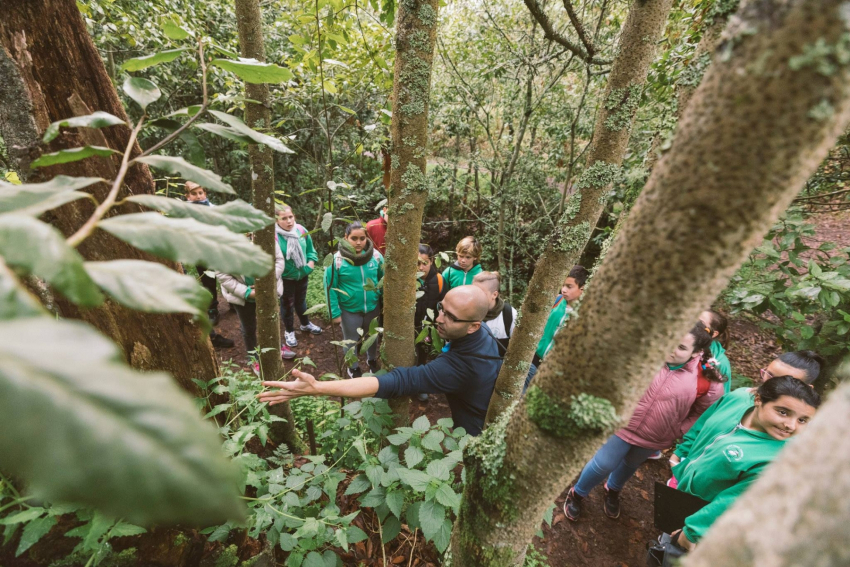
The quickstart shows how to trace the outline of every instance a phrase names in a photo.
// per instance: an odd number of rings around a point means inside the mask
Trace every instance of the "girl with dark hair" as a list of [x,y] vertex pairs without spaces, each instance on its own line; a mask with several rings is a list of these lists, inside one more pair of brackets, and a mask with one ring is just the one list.
[[[357,331],[361,328],[365,337],[372,321],[378,316],[380,291],[378,287],[383,277],[384,258],[369,239],[364,228],[360,222],[353,222],[346,227],[344,240],[340,241],[338,250],[334,255],[331,265],[325,269],[324,286],[331,316],[334,323],[341,323],[344,341],[352,341],[343,349],[346,354],[361,341],[362,337]],[[377,352],[377,340],[368,349],[367,360],[371,372],[378,371]],[[349,367],[348,372],[349,377],[360,377],[362,373],[355,357],[354,364]]]
[[[423,327],[423,321],[429,317],[427,310],[431,310],[431,319],[436,318],[436,306],[445,296],[449,288],[446,281],[436,268],[433,261],[434,253],[431,247],[425,244],[420,244],[418,256],[418,272],[422,274],[416,279],[419,285],[418,290],[422,294],[416,299],[415,324],[417,337]],[[427,361],[427,356],[430,349],[430,341],[417,343],[416,347],[417,353],[417,365],[424,365]]]
[[[564,507],[566,518],[575,521],[580,515],[583,502],[592,488],[606,480],[605,486],[604,513],[613,519],[620,515],[619,494],[624,485],[642,463],[658,451],[672,446],[676,439],[682,436],[712,403],[723,395],[722,378],[710,361],[711,334],[699,323],[682,339],[675,350],[668,355],[665,363],[641,398],[627,425],[610,438],[585,467],[577,482],[568,494]],[[698,368],[702,368],[704,376],[708,379],[703,386],[698,377]]]
[[700,433],[686,449],[676,449],[681,461],[671,469],[678,480],[678,489],[708,501],[708,505],[686,518],[683,530],[671,536],[682,548],[692,549],[714,522],[758,477],[775,458],[787,440],[802,431],[812,418],[821,401],[819,395],[801,380],[788,376],[780,376],[763,383],[758,389],[750,407],[742,412],[739,405],[727,403],[727,395],[703,414]]
[[721,375],[725,378],[724,387],[724,393],[729,393],[731,389],[732,368],[725,351],[729,340],[728,321],[725,316],[714,310],[708,310],[702,312],[699,318],[700,322],[708,328],[712,338],[710,346],[711,357],[716,360],[716,366]]

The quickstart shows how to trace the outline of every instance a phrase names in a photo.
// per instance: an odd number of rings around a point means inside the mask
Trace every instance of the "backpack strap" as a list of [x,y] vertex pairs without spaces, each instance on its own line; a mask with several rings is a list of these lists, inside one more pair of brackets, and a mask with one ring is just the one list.
[[438,294],[441,294],[443,289],[444,283],[443,275],[438,272],[437,274],[438,290]]
[[513,309],[509,303],[505,302],[502,312],[502,317],[506,336],[510,339],[511,335],[511,327],[513,323]]
[[553,305],[553,308],[557,306],[564,298],[563,295],[561,295],[559,294],[555,301]]

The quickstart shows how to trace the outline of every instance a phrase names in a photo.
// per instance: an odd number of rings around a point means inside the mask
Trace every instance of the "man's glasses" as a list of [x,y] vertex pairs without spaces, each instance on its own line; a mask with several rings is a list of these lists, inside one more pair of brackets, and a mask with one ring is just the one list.
[[447,311],[443,307],[442,301],[436,304],[436,308],[438,312],[443,312],[448,320],[455,323],[460,323],[458,322],[467,323],[476,323],[480,321],[475,320],[463,320],[458,318],[453,314]]
[[762,381],[765,382],[775,377],[774,375],[767,370],[767,368],[760,368],[759,371]]

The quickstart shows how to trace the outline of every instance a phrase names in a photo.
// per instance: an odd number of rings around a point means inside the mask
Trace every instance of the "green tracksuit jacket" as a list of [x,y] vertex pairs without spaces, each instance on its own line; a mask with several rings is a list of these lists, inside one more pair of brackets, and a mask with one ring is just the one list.
[[450,289],[464,285],[471,285],[475,276],[483,271],[483,270],[480,264],[476,262],[468,272],[464,272],[457,264],[453,264],[445,269],[441,274],[448,284]]
[[[296,224],[295,229],[302,235],[299,242],[306,258],[307,262],[313,261],[314,262],[318,261],[318,257],[312,239],[307,231],[303,226]],[[300,280],[308,276],[314,270],[305,264],[302,268],[296,268],[293,262],[287,261],[281,278],[288,280]],[[287,252],[287,238],[278,232],[276,234],[280,248],[285,259]]]
[[745,429],[740,421],[753,405],[753,397],[749,390],[741,388],[722,398],[705,411],[686,436],[685,440],[674,452],[683,460],[671,469],[678,482],[678,489],[689,493],[708,501],[708,505],[686,519],[684,529],[685,536],[694,543],[698,543],[714,522],[760,475],[784,447],[785,441],[775,439],[766,433]]
[[729,394],[731,390],[732,369],[724,348],[719,341],[716,340],[711,343],[710,348],[713,359],[714,357],[718,362],[718,369],[721,375],[725,376],[724,389],[725,393]]
[[561,294],[555,301],[544,328],[543,334],[536,350],[536,354],[540,359],[544,358],[551,348],[556,334],[564,325],[568,319],[572,310],[568,308],[568,303]]
[[[380,252],[374,249],[372,258],[363,266],[356,266],[342,258],[339,252],[335,253],[331,265],[325,269],[324,280],[325,293],[328,298],[331,317],[335,318],[340,316],[342,310],[352,313],[367,313],[377,308],[381,290],[375,288],[384,276],[384,259]],[[365,289],[370,280],[372,285],[370,290]]]

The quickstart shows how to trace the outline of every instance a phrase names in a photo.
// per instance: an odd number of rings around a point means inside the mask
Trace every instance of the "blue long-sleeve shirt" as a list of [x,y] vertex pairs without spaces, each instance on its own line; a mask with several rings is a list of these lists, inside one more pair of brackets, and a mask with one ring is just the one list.
[[445,393],[451,410],[454,425],[462,427],[471,435],[479,435],[483,429],[489,403],[502,364],[496,340],[483,324],[480,330],[448,343],[449,349],[428,364],[421,366],[397,368],[386,374],[378,377],[379,387],[375,397],[385,399],[425,393]]

